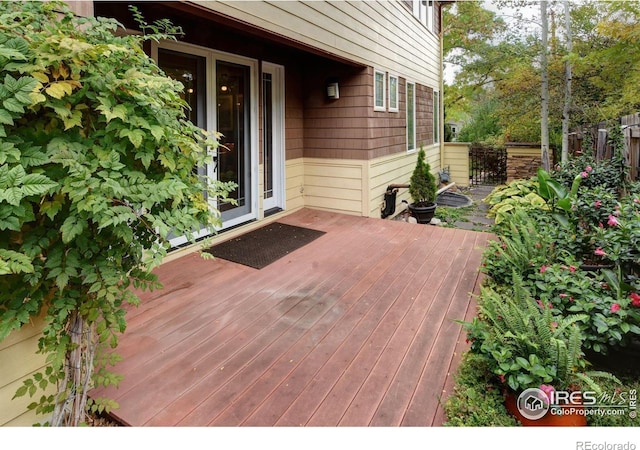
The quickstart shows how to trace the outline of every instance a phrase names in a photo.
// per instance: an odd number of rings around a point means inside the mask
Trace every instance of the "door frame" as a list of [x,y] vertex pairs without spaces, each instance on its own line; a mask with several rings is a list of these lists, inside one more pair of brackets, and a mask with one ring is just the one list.
[[[263,61],[262,64],[262,73],[268,73],[272,75],[272,138],[273,144],[272,148],[273,152],[272,156],[273,160],[273,195],[269,202],[264,197],[264,180],[262,198],[264,211],[271,209],[279,208],[282,210],[286,210],[285,181],[285,113],[285,66]],[[265,113],[263,104],[263,115]]]
[[[260,129],[258,125],[259,87],[260,77],[258,60],[230,53],[220,51],[188,43],[168,41],[162,41],[158,43],[152,41],[151,56],[156,62],[158,58],[158,47],[179,52],[201,56],[206,58],[206,130],[215,131],[217,127],[215,86],[216,86],[216,60],[249,66],[249,85],[250,95],[248,144],[250,148],[250,161],[248,162],[250,178],[250,184],[247,188],[250,192],[249,212],[243,215],[223,222],[222,226],[217,230],[222,230],[258,219],[260,193],[259,192],[259,149],[258,134]],[[207,165],[207,175],[213,178],[217,178],[216,163]],[[182,236],[171,239],[171,245],[175,247],[187,242],[186,237]],[[209,234],[205,229],[195,233],[196,238],[204,237]],[[217,204],[216,198],[210,198],[209,203],[215,208]]]

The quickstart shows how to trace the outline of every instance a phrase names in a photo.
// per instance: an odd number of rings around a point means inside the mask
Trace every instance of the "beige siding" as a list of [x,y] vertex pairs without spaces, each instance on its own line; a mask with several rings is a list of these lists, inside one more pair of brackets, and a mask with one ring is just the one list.
[[304,206],[303,190],[304,190],[304,158],[298,158],[291,160],[287,160],[285,169],[286,177],[285,187],[286,191],[286,207],[287,211],[292,211]]
[[[27,395],[13,400],[12,399],[17,389],[22,385],[22,381],[32,374],[42,369],[45,364],[45,356],[37,354],[38,342],[43,324],[42,319],[37,319],[31,324],[26,325],[21,329],[12,333],[0,343],[0,385],[0,426],[30,426],[42,420],[42,417],[38,417],[34,412],[28,411],[27,406],[35,400]],[[42,391],[35,393],[38,397],[42,395]]]
[[364,200],[366,181],[366,161],[308,158],[304,158],[304,205],[311,208],[338,212],[355,215],[367,215],[363,208],[365,204]]
[[[384,194],[389,184],[408,184],[417,161],[417,152],[411,152],[392,155],[369,161],[369,165],[370,180],[368,216],[373,217],[380,218],[380,214],[384,201]],[[435,146],[425,147],[426,159],[431,166],[432,173],[437,176],[437,173],[440,169],[439,162],[439,145],[433,145]],[[407,189],[399,189],[397,193],[396,202],[396,212],[400,211],[402,199],[412,202]]]
[[67,1],[67,4],[69,7],[76,15],[81,16],[90,17],[94,15],[93,1],[83,0],[85,1],[75,0]]
[[456,183],[456,185],[464,187],[469,186],[469,143],[457,143],[447,142],[444,146],[444,156],[443,167],[448,167],[452,181]]
[[397,73],[431,87],[438,87],[440,83],[440,46],[438,37],[419,23],[402,3],[397,1],[240,1],[224,2],[194,1],[198,5],[227,15],[249,24],[289,38],[315,48],[362,64]]

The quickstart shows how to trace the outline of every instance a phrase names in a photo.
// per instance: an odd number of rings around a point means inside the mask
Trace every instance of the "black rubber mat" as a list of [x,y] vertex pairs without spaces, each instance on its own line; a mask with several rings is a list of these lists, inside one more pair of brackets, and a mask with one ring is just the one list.
[[326,232],[275,222],[253,231],[211,247],[205,251],[216,257],[259,269],[264,267],[311,242]]
[[454,192],[445,191],[437,196],[437,201],[438,206],[459,207],[464,207],[469,206],[473,204],[473,200],[465,195],[460,193]]

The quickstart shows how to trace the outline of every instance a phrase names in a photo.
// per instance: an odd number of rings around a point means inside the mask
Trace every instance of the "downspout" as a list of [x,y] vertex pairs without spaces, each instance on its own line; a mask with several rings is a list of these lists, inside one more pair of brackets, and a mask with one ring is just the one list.
[[390,184],[387,188],[384,195],[384,203],[383,207],[381,211],[381,218],[384,219],[394,214],[396,206],[396,197],[398,189],[405,188],[409,188],[411,184]]

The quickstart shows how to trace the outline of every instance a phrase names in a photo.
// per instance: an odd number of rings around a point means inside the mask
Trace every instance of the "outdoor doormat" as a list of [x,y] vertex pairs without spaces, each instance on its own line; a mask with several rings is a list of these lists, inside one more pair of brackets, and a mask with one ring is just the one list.
[[272,263],[299,248],[311,242],[326,232],[275,222],[240,236],[211,247],[205,251],[216,257],[255,268],[260,269]]

